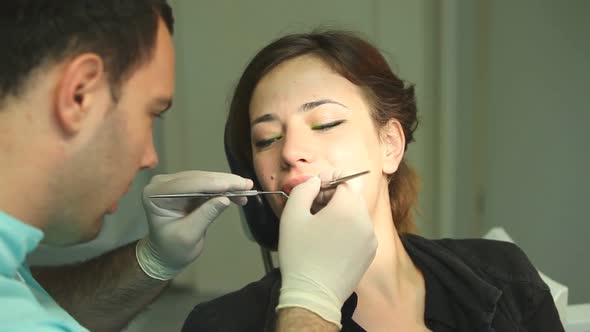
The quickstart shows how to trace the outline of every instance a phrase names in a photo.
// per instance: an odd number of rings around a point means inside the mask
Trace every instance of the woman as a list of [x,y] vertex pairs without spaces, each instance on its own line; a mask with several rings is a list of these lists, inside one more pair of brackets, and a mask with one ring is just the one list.
[[[342,331],[563,331],[550,293],[525,255],[512,244],[482,240],[428,240],[409,233],[414,229],[412,211],[417,195],[417,178],[404,160],[404,153],[417,125],[414,89],[396,76],[376,48],[360,38],[346,32],[328,31],[308,34],[288,35],[272,43],[259,52],[245,70],[235,91],[226,128],[227,153],[233,169],[252,177],[260,188],[267,190],[283,190],[288,194],[293,188],[310,177],[318,175],[325,180],[347,173],[369,170],[369,174],[349,181],[345,185],[362,194],[374,224],[379,245],[373,262],[342,309]],[[273,271],[261,280],[235,292],[196,307],[186,321],[184,331],[264,331],[273,329],[275,309],[280,288],[280,271]],[[281,196],[267,196],[258,209],[268,208],[279,217],[286,202]],[[254,228],[259,243],[271,247],[276,246],[276,225],[268,225],[271,234]],[[311,212],[320,211],[330,192],[319,196]]]

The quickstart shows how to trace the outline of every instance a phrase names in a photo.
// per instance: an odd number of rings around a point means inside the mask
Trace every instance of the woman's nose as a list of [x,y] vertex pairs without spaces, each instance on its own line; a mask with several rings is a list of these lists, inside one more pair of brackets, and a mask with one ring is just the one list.
[[285,167],[294,167],[301,163],[308,163],[313,161],[315,157],[315,150],[317,146],[313,141],[312,133],[291,131],[284,134],[281,154],[282,164]]

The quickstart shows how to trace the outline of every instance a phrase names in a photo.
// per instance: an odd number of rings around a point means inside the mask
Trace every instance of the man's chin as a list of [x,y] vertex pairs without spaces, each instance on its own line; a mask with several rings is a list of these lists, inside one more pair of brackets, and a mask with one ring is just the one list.
[[101,231],[104,224],[105,216],[102,216],[93,223],[91,229],[89,229],[84,238],[84,242],[87,242],[96,239],[99,235]]
[[[44,230],[45,235],[41,243],[48,246],[57,247],[67,247],[89,242],[97,238],[101,231],[104,219],[104,217],[101,217],[91,224],[87,224],[82,228],[65,228],[63,227]],[[79,226],[84,226],[84,225],[79,224]]]
[[88,228],[84,230],[83,235],[82,233],[78,240],[75,244],[81,244],[89,242],[94,240],[100,235],[104,222],[105,217],[100,217],[100,218],[90,225],[88,225]]

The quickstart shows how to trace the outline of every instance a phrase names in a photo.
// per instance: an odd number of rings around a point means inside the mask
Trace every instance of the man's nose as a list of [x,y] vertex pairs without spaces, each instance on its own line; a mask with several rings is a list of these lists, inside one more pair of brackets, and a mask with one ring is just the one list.
[[141,165],[141,169],[148,168],[155,168],[158,164],[159,160],[158,159],[158,155],[153,142],[153,139],[150,139],[150,142],[146,148],[146,149],[142,158]]

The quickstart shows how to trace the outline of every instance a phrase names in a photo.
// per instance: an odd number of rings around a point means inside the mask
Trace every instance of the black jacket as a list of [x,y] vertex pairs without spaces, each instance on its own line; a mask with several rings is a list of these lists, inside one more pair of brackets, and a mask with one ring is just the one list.
[[[532,331],[536,332],[551,331],[564,331],[549,290],[523,252],[515,245],[505,242],[478,239],[468,240],[428,240],[415,235],[405,234],[401,237],[404,246],[414,263],[422,272],[425,279],[426,297],[424,322],[431,331]],[[196,306],[185,321],[182,332],[217,331],[229,332],[234,331],[274,331],[276,307],[281,283],[280,271],[274,270],[258,281],[250,284],[240,290]],[[342,331],[366,331],[352,319],[356,303],[356,295],[352,294],[342,308]]]

